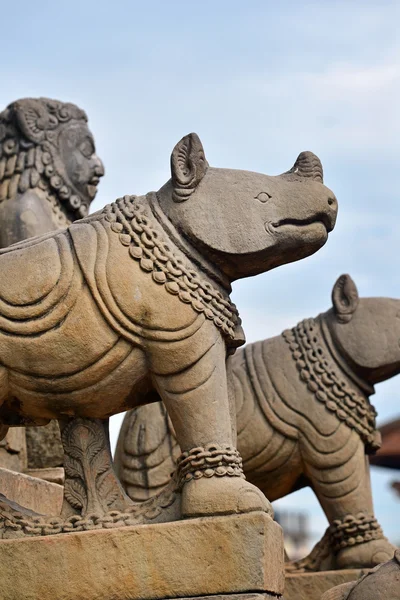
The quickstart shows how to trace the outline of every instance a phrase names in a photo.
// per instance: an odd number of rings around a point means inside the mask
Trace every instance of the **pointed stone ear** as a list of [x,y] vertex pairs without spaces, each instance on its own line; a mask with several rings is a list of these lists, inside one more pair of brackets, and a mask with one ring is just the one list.
[[173,201],[180,202],[187,200],[194,191],[206,173],[208,166],[205,156],[202,144],[197,134],[191,133],[180,140],[173,150],[171,157],[171,171],[173,190]]
[[333,307],[339,322],[346,323],[350,321],[358,305],[359,299],[358,291],[354,282],[350,276],[346,274],[342,274],[338,279],[333,287],[332,298]]

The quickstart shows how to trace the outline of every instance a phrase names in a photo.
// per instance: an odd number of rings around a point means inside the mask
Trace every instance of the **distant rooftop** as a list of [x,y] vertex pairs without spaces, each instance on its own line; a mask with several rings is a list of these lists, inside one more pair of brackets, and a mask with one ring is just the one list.
[[382,445],[379,451],[374,456],[370,456],[370,462],[372,465],[400,470],[400,418],[383,425],[379,429],[382,436]]

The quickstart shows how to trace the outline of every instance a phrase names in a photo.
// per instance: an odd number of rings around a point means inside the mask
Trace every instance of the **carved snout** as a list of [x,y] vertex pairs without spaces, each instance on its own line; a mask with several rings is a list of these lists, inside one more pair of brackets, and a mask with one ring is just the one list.
[[313,153],[309,151],[305,151],[300,153],[294,165],[290,170],[283,174],[285,176],[293,176],[297,178],[303,177],[315,180],[323,184],[323,168],[320,159]]

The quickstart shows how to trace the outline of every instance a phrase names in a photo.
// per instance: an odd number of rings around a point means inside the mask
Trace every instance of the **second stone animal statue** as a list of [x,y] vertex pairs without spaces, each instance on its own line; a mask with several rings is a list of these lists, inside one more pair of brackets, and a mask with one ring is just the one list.
[[391,560],[380,564],[355,582],[343,584],[333,588],[325,593],[320,600],[400,600],[400,550],[397,550]]
[[[374,515],[366,452],[374,451],[380,443],[375,426],[375,411],[368,399],[374,392],[374,384],[400,373],[400,300],[385,298],[359,298],[356,286],[348,275],[342,275],[334,285],[332,295],[333,308],[314,319],[307,319],[279,336],[249,345],[238,351],[232,360],[232,377],[236,406],[239,450],[243,458],[244,471],[248,480],[259,487],[271,501],[309,484],[313,488],[330,523],[326,535],[307,558],[289,566],[293,570],[324,570],[337,568],[370,567],[392,558],[394,549],[386,539]],[[159,492],[168,483],[180,450],[163,405],[156,402],[138,408],[127,414],[121,430],[115,458],[117,471],[129,495],[137,501]]]
[[[208,167],[200,139],[193,133],[179,141],[171,155],[171,179],[157,192],[141,197],[124,197],[94,215],[63,230],[13,246],[0,252],[0,420],[3,436],[9,426],[46,423],[50,419],[60,419],[64,435],[70,418],[103,419],[143,402],[151,389],[157,389],[166,405],[182,450],[177,475],[183,517],[272,510],[261,490],[243,479],[242,460],[235,446],[235,420],[228,390],[225,358],[244,341],[237,309],[229,299],[230,283],[237,278],[253,275],[312,254],[324,244],[336,220],[337,204],[333,193],[322,184],[322,165],[312,153],[302,153],[291,170],[277,178],[255,173]],[[102,443],[94,429],[83,436],[62,436],[71,442],[69,470],[74,480],[65,493],[65,504],[82,513],[107,488],[104,512],[115,498],[99,447]],[[5,536],[13,535],[9,512],[2,522]],[[18,522],[18,535],[30,535],[26,519]],[[97,474],[91,487],[85,478],[88,472]],[[40,529],[45,535],[53,521]],[[86,451],[76,447],[86,443]]]

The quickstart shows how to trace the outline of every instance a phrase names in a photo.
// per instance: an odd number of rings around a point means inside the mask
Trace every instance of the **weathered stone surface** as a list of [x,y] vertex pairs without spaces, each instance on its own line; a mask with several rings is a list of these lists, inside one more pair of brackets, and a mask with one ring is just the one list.
[[[373,384],[398,374],[400,369],[400,351],[398,341],[400,337],[400,300],[385,298],[359,298],[355,284],[348,275],[342,275],[335,283],[332,293],[332,308],[315,319],[307,319],[279,336],[249,345],[232,357],[232,378],[237,417],[238,448],[244,458],[246,478],[261,489],[270,500],[276,500],[305,485],[312,485],[330,523],[327,533],[309,556],[291,566],[297,570],[313,571],[346,568],[371,567],[392,557],[395,548],[386,540],[374,516],[368,465],[365,454],[375,449],[379,442],[375,421],[375,411],[368,399],[374,391]],[[116,469],[125,488],[133,500],[141,502],[167,485],[180,452],[171,423],[162,404],[153,403],[139,407],[126,415],[120,434],[115,459]],[[352,537],[363,543],[353,544]]]
[[[301,153],[291,171],[275,177],[257,173],[209,167],[198,135],[190,134],[178,142],[171,155],[171,179],[159,190],[141,197],[125,196],[92,216],[72,224],[67,229],[12,246],[0,252],[0,363],[8,365],[0,372],[0,428],[22,424],[44,425],[50,418],[64,421],[67,441],[63,445],[72,459],[65,487],[65,502],[83,518],[100,490],[101,509],[106,514],[117,497],[123,499],[105,456],[108,440],[100,431],[99,420],[106,422],[109,416],[141,403],[154,384],[159,391],[172,421],[182,450],[176,478],[182,518],[255,511],[271,512],[270,504],[260,490],[243,478],[241,457],[235,447],[236,434],[227,374],[227,358],[244,340],[237,308],[230,300],[231,283],[236,279],[263,272],[314,253],[324,244],[336,221],[337,203],[333,193],[323,185],[321,161],[311,152]],[[77,428],[85,431],[83,436],[74,434],[73,419],[80,420]],[[28,117],[40,129],[43,118]],[[25,534],[30,535],[33,529],[25,523]],[[12,373],[13,386],[9,386],[8,368]]]
[[347,570],[329,571],[324,571],[317,573],[303,573],[287,575],[285,579],[284,600],[321,600],[322,594],[333,587],[341,584],[356,581],[367,571],[358,569],[345,569]]
[[400,550],[397,550],[393,559],[379,565],[374,569],[368,572],[359,580],[355,584],[349,583],[340,585],[326,592],[321,598],[321,600],[400,600]]
[[5,600],[110,600],[153,599],[230,594],[271,592],[276,595],[282,594],[284,585],[283,570],[283,543],[281,528],[263,513],[254,513],[245,515],[196,519],[165,524],[96,531],[31,539],[0,541],[0,599]]
[[[25,239],[65,227],[73,221],[87,215],[90,204],[95,196],[99,179],[104,173],[104,167],[95,153],[93,136],[87,127],[87,115],[75,105],[45,98],[24,98],[11,103],[0,115],[0,247],[5,247]],[[27,432],[28,458],[28,467],[36,468],[61,466],[63,454],[57,423],[52,423],[45,429],[30,428]],[[0,449],[0,466],[18,471],[26,470],[26,453],[24,440],[22,452],[7,451],[14,434],[9,432],[6,439],[6,450]]]
[[51,483],[31,476],[0,468],[0,492],[10,500],[16,502],[24,507],[40,514],[48,514],[55,515],[60,514],[63,500],[63,487],[55,483]]
[[[199,600],[256,600],[275,599],[278,597],[274,594],[264,593],[248,593],[243,594],[223,594],[203,596],[195,597]],[[189,600],[187,596],[186,598],[181,598],[181,600]],[[193,600],[193,596],[192,598],[190,600]]]
[[35,427],[30,427],[26,428],[26,439],[28,459],[28,469],[41,469],[58,467],[62,467],[63,463],[63,448],[60,439],[60,431],[57,421],[52,421],[47,425],[39,428]]

